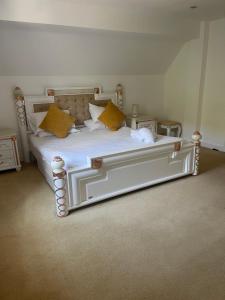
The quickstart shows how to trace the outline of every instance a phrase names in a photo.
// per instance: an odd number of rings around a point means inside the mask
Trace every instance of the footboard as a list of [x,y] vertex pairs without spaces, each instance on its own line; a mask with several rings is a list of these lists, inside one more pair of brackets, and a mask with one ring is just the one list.
[[[67,176],[63,171],[63,160],[57,170],[53,172],[56,177],[55,182],[58,182],[58,186],[56,186],[56,200],[58,215],[61,216],[67,215],[68,210],[74,209],[80,207],[121,194],[187,175],[192,174],[197,175],[198,171],[199,149],[200,141],[199,143],[200,134],[193,135],[194,143],[184,142],[181,146],[181,143],[174,143],[153,147],[109,155],[102,156],[97,158],[93,157],[90,158],[90,164],[87,168],[77,169],[71,169],[67,171]],[[67,198],[66,195],[66,188],[65,183],[67,180]],[[57,162],[59,165],[59,157]]]
[[105,156],[97,159],[99,167],[95,168],[95,158],[91,158],[92,167],[82,170],[69,170],[67,175],[68,181],[69,205],[70,209],[85,205],[131,191],[172,179],[193,173],[193,145],[187,144],[182,150],[178,152],[171,148],[174,146],[164,147],[160,149],[151,149],[143,151],[136,151],[128,153]]

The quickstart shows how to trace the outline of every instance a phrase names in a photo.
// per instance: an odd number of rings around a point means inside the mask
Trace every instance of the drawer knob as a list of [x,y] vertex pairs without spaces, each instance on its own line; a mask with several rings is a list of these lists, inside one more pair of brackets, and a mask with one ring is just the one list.
[[0,165],[2,165],[4,162],[5,161],[0,161]]

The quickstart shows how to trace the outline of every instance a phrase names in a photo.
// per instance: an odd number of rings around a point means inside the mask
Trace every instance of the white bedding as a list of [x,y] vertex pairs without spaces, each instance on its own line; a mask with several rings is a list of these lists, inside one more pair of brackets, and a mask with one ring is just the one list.
[[148,143],[144,143],[135,139],[130,136],[130,128],[124,127],[117,131],[111,131],[107,129],[98,130],[91,132],[86,128],[82,128],[80,132],[68,135],[65,139],[56,138],[55,136],[37,137],[32,134],[30,138],[31,147],[40,153],[43,159],[50,163],[54,156],[60,156],[65,160],[65,169],[74,168],[72,167],[79,168],[89,166],[90,161],[90,157],[100,157],[104,155],[108,155],[138,149],[144,148],[155,145],[165,144],[171,142],[181,141],[183,139],[172,137],[158,136],[158,141],[152,144]]

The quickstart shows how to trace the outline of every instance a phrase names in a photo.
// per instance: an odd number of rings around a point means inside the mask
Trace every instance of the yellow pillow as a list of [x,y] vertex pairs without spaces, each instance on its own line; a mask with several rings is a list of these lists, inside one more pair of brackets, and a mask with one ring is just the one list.
[[106,107],[104,111],[102,113],[98,118],[98,120],[99,120],[110,129],[113,131],[115,131],[119,129],[122,125],[125,119],[125,116],[123,112],[119,110],[119,108],[111,102],[109,102]]
[[49,108],[48,112],[41,124],[38,126],[42,129],[51,133],[60,138],[62,138],[66,137],[73,124],[74,124],[75,118],[69,115],[63,111],[58,108],[56,104],[52,104]]

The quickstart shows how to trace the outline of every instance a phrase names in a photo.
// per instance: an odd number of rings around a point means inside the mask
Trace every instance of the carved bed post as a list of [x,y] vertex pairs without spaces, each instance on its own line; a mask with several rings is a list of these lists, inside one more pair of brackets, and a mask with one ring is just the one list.
[[117,84],[116,88],[117,100],[117,104],[121,111],[122,109],[123,111],[123,86],[121,84]]
[[29,148],[27,136],[27,125],[25,107],[24,96],[22,90],[18,87],[17,86],[14,90],[14,94],[16,109],[17,116],[20,134],[21,141],[23,152],[23,154],[25,162],[29,162],[30,161],[29,152]]
[[200,147],[201,143],[200,140],[202,137],[199,131],[195,131],[192,136],[192,138],[194,145],[194,168],[193,175],[195,176],[199,174],[199,168],[200,152]]
[[56,208],[56,212],[58,217],[64,217],[68,215],[67,191],[66,182],[66,172],[63,168],[65,164],[63,159],[61,157],[57,156],[58,157],[54,157],[52,163],[51,161],[51,165],[53,173],[53,179],[55,194]]

